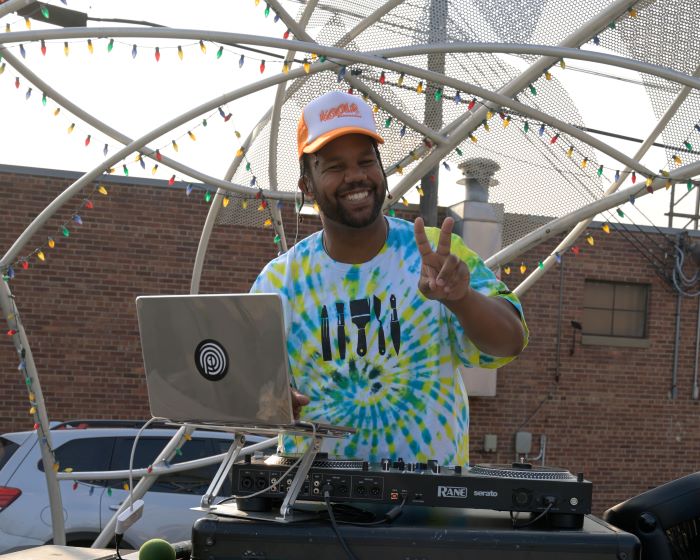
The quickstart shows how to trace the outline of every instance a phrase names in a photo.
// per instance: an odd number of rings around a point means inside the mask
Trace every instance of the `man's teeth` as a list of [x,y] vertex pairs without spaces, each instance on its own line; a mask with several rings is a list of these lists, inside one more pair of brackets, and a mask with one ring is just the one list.
[[361,200],[366,198],[370,195],[368,191],[360,191],[362,192],[357,192],[346,195],[346,199],[353,201]]

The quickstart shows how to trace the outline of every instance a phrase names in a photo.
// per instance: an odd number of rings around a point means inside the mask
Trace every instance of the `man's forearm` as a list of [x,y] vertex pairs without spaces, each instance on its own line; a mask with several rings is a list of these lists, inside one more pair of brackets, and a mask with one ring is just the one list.
[[481,352],[497,357],[512,356],[519,354],[522,350],[525,343],[525,334],[518,311],[511,303],[501,297],[489,297],[471,289],[467,296],[457,301],[443,301],[444,305],[456,315],[467,336]]

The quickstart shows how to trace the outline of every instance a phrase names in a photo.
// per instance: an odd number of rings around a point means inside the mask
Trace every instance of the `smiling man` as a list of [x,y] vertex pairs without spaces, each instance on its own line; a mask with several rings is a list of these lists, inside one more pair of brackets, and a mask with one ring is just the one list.
[[[441,465],[468,465],[468,400],[457,366],[500,367],[514,358],[527,345],[527,330],[518,299],[452,231],[453,221],[447,217],[440,229],[424,227],[421,217],[414,224],[381,214],[388,186],[377,146],[384,141],[377,133],[372,110],[357,97],[343,92],[330,92],[310,102],[304,109],[298,127],[299,187],[304,196],[318,203],[323,228],[265,266],[250,291],[281,294],[284,307],[290,365],[297,389],[294,393],[296,414],[302,408],[305,419],[357,428],[356,434],[343,440],[326,440],[324,450],[336,456],[357,457],[373,461],[388,458],[413,462],[437,459]],[[282,452],[300,452],[299,441],[288,439],[282,443]]]

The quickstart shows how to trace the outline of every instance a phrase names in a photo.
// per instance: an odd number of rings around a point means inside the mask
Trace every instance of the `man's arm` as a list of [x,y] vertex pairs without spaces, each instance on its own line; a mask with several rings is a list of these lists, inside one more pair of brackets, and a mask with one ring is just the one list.
[[484,353],[497,357],[516,356],[522,351],[525,343],[525,336],[518,310],[506,300],[500,297],[489,297],[470,288],[466,295],[458,300],[447,300],[442,302],[458,319],[467,337],[471,339],[477,348]]
[[519,354],[524,346],[526,337],[519,312],[514,305],[500,297],[490,297],[471,287],[471,273],[466,263],[451,251],[452,230],[454,222],[451,218],[446,218],[442,225],[435,251],[431,246],[426,234],[422,218],[417,218],[414,225],[416,243],[421,256],[421,273],[418,287],[425,297],[439,301],[455,314],[466,335],[481,352],[496,357],[511,357]]

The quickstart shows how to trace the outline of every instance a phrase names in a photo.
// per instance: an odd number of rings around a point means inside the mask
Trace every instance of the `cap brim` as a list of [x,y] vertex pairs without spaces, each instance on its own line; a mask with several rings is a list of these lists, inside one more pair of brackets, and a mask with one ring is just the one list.
[[360,127],[343,127],[328,132],[320,136],[312,142],[303,148],[302,152],[308,154],[314,153],[333,140],[339,137],[349,134],[359,134],[368,136],[374,139],[380,144],[384,144],[384,139],[379,134]]

